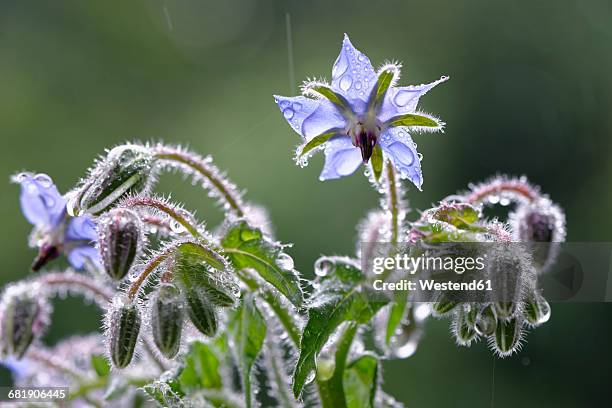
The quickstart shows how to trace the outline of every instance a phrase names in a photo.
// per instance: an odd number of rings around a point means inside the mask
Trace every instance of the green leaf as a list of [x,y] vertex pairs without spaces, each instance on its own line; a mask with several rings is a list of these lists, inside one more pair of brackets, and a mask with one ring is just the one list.
[[341,95],[335,92],[327,86],[321,85],[316,85],[309,87],[309,89],[323,96],[343,111],[346,112],[352,112],[350,105],[346,99]]
[[370,103],[372,108],[377,109],[382,105],[385,95],[392,83],[398,71],[390,68],[383,71],[378,77],[377,81],[376,86],[373,91],[374,93],[372,97],[370,97]]
[[277,264],[282,248],[268,241],[260,230],[249,226],[246,222],[242,221],[229,228],[222,241],[222,245],[226,254],[236,269],[241,270],[247,268],[254,268],[263,279],[272,285],[292,302],[295,306],[300,306],[302,302],[302,292],[297,274],[294,270],[285,270]]
[[394,299],[393,303],[390,306],[388,318],[386,327],[385,340],[385,344],[389,345],[393,336],[396,332],[398,328],[401,323],[403,318],[406,311],[408,295],[408,291],[395,291],[393,295]]
[[233,339],[234,344],[241,375],[245,398],[247,407],[251,407],[251,370],[263,345],[266,334],[266,323],[254,303],[253,295],[247,295],[244,299],[242,304],[235,312],[230,321],[228,330]]
[[[184,242],[178,246],[175,255],[175,259],[173,275],[176,277],[189,289],[196,287],[204,289],[211,303],[222,307],[234,305],[236,299],[236,293],[239,293],[239,289],[232,276],[229,275],[226,270],[228,266],[221,255],[212,249],[200,244],[189,242]],[[209,269],[210,265],[214,270]]]
[[96,373],[99,377],[107,377],[110,372],[110,366],[108,360],[104,356],[100,355],[93,354],[91,357],[91,364],[94,369]]
[[311,139],[302,149],[299,155],[300,158],[315,148],[323,144],[329,140],[333,136],[337,135],[340,129],[332,129]]
[[389,299],[365,285],[360,285],[364,280],[363,274],[353,263],[340,259],[330,260],[330,272],[320,280],[318,288],[311,297],[311,302],[308,309],[309,315],[308,321],[304,329],[300,345],[300,353],[293,377],[293,392],[297,399],[301,393],[303,388],[315,369],[315,360],[322,347],[334,332],[343,322],[350,321],[365,324],[377,313],[379,309],[389,302]]
[[197,341],[191,344],[189,351],[185,357],[183,369],[177,377],[182,389],[187,392],[202,389],[219,389],[223,386],[219,368],[220,362],[218,357],[209,346],[201,342]]
[[427,116],[414,114],[404,114],[392,118],[387,122],[390,127],[404,126],[409,127],[428,127],[437,128],[442,126],[438,121],[433,118]]
[[374,176],[378,182],[382,173],[383,159],[382,150],[379,144],[376,144],[373,150],[373,153],[371,157],[371,163]]
[[344,371],[344,388],[347,408],[370,408],[374,407],[374,401],[378,385],[377,379],[378,371],[378,362],[377,358],[371,355],[363,355],[349,364]]
[[471,230],[473,224],[477,222],[481,216],[481,213],[479,209],[467,203],[444,203],[432,211],[432,217],[440,221],[442,221],[461,229]]
[[142,389],[154,400],[162,407],[174,408],[183,407],[182,397],[183,395],[175,390],[170,383],[162,381],[155,381],[155,382],[145,385]]

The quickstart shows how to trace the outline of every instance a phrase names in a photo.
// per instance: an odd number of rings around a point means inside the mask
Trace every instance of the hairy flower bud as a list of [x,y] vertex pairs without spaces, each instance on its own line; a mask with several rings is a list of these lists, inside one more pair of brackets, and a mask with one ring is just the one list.
[[551,309],[549,304],[546,300],[542,295],[536,293],[532,296],[529,297],[525,303],[525,305],[523,314],[526,320],[530,325],[535,327],[544,323],[548,321],[550,317],[551,313]]
[[151,177],[153,155],[147,147],[138,145],[127,144],[116,147],[109,151],[106,157],[100,161],[92,171],[80,190],[74,195],[68,204],[68,212],[73,215],[86,213],[98,214],[124,196],[142,191],[147,185]]
[[475,323],[477,311],[473,305],[466,304],[457,309],[454,320],[452,324],[453,333],[458,344],[464,346],[469,346],[472,341],[476,339],[478,335],[475,329]]
[[46,299],[35,286],[28,284],[16,284],[18,285],[9,286],[5,292],[0,307],[0,320],[1,342],[2,352],[20,358],[25,354],[31,344],[35,339],[40,337],[50,322],[50,318],[51,308]]
[[98,239],[102,261],[104,267],[108,275],[114,280],[120,280],[126,276],[137,254],[141,238],[141,223],[137,214],[132,210],[120,208],[116,209],[110,211],[101,218],[98,223]]
[[169,284],[162,284],[151,300],[151,326],[154,342],[162,354],[168,358],[174,358],[179,351],[180,345],[184,314],[184,302],[180,292],[176,286]]
[[540,269],[544,269],[553,262],[556,257],[559,244],[565,240],[565,215],[561,209],[547,198],[542,198],[537,201],[519,206],[516,211],[509,215],[509,220],[514,235],[514,239],[521,242],[530,243],[529,247],[532,249],[534,261]]
[[522,334],[521,328],[522,324],[517,318],[513,318],[506,321],[500,319],[497,323],[497,326],[495,332],[493,345],[498,354],[503,357],[511,355],[514,352],[519,348]]
[[124,303],[120,300],[114,302],[107,315],[107,324],[109,332],[109,351],[112,362],[118,368],[124,368],[128,366],[132,360],[140,329],[141,321],[140,313],[135,303]]
[[193,287],[185,290],[185,296],[187,307],[188,316],[194,325],[199,331],[207,336],[214,336],[217,330],[217,316],[214,307],[210,302],[207,294],[205,290],[199,287]]
[[484,336],[490,336],[495,332],[497,324],[497,320],[495,314],[493,305],[488,305],[480,311],[477,315],[475,323],[475,329],[478,334]]

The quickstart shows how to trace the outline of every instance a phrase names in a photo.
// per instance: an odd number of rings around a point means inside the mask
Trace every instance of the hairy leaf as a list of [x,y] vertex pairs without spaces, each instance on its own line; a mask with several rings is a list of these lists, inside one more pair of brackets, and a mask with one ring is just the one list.
[[377,109],[383,104],[384,98],[394,79],[397,74],[397,71],[391,68],[383,70],[378,77],[376,85],[373,90],[373,94],[370,98],[370,102],[373,108]]
[[184,362],[184,368],[177,377],[182,389],[187,392],[203,388],[208,389],[220,389],[223,385],[221,376],[219,372],[219,359],[210,346],[198,341],[192,343],[188,353],[185,357]]
[[187,289],[197,288],[201,288],[205,291],[210,302],[218,306],[230,306],[234,304],[236,300],[236,294],[239,290],[235,282],[233,277],[228,274],[226,270],[227,266],[223,258],[216,251],[199,244],[190,242],[186,242],[178,245],[175,256],[174,274]]
[[378,143],[373,149],[373,153],[371,157],[371,163],[374,176],[377,181],[381,179],[380,178],[382,173],[383,161],[382,149]]
[[378,371],[378,359],[371,355],[363,355],[349,364],[344,371],[344,388],[346,399],[347,408],[369,408],[374,407],[374,401],[378,385],[377,379]]
[[309,87],[309,89],[323,96],[339,108],[342,112],[352,112],[351,106],[349,102],[341,95],[335,92],[327,86],[318,84]]
[[361,284],[364,279],[363,273],[352,263],[340,260],[332,262],[328,275],[322,278],[317,289],[313,294],[308,308],[309,312],[309,317],[303,333],[300,345],[300,354],[293,377],[293,391],[296,398],[300,395],[303,388],[315,369],[315,358],[334,331],[344,322],[349,321],[365,324],[389,301],[386,297]]
[[99,377],[107,377],[110,372],[110,365],[108,361],[105,357],[101,355],[93,354],[91,357],[91,364],[94,369],[96,373]]
[[263,279],[272,285],[290,300],[294,305],[299,306],[302,302],[302,292],[297,274],[294,270],[285,270],[277,264],[282,249],[267,240],[259,229],[250,227],[246,222],[242,221],[229,228],[221,243],[225,252],[236,269],[252,268],[256,270]]
[[303,156],[315,148],[325,143],[334,136],[339,134],[340,129],[332,129],[311,139],[308,143],[306,143],[299,154],[299,158]]
[[413,127],[423,127],[438,128],[442,126],[436,119],[426,116],[411,113],[397,116],[392,118],[388,121],[388,125],[392,127],[400,126]]
[[262,348],[266,333],[266,323],[259,311],[255,306],[253,296],[247,295],[244,299],[242,304],[235,312],[230,321],[228,329],[233,339],[233,343],[235,348],[236,358],[240,367],[243,388],[247,407],[251,407],[251,371],[257,357]]

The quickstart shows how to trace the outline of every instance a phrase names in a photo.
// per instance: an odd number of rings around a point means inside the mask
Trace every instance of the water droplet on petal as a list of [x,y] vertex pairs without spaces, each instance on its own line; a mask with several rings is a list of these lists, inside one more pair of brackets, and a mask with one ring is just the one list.
[[290,102],[286,100],[282,100],[279,104],[280,107],[284,109],[289,107],[290,106]]
[[297,112],[301,110],[302,109],[302,105],[300,103],[296,102],[297,103],[293,103],[292,108],[295,112]]
[[397,92],[394,98],[394,101],[397,106],[402,107],[406,106],[416,95],[418,93],[411,91],[403,90],[399,90],[401,91]]
[[362,88],[362,86],[361,82],[357,81],[359,82],[356,82],[354,86],[356,90],[357,89],[358,90]]
[[290,119],[294,116],[294,112],[291,108],[287,108],[283,110],[283,114],[286,119]]
[[40,173],[42,174],[37,174],[34,178],[37,183],[39,183],[40,186],[44,188],[48,188],[52,186],[53,184],[51,179],[48,175],[44,174]]
[[352,78],[348,75],[346,75],[342,77],[340,81],[340,88],[345,91],[346,91],[351,87],[352,83]]
[[364,55],[363,54],[359,54],[358,56],[358,60],[363,62],[365,59]]
[[414,155],[412,151],[407,146],[400,142],[394,142],[388,147],[394,154],[394,158],[402,164],[407,167],[412,165],[414,161]]
[[510,200],[507,198],[501,198],[499,202],[500,205],[504,206],[508,206],[510,204]]
[[348,63],[346,55],[342,52],[341,52],[333,66],[332,73],[332,79],[337,79],[346,72],[346,71],[348,67]]

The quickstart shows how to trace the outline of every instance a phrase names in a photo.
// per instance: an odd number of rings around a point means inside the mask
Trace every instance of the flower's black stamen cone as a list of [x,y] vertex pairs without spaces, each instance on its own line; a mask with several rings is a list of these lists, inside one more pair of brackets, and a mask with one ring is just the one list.
[[38,254],[31,265],[31,269],[34,273],[38,271],[45,265],[50,261],[58,257],[61,254],[56,246],[48,245],[43,245],[40,249]]
[[363,162],[365,164],[367,164],[373,153],[374,146],[376,145],[376,136],[369,132],[361,132],[358,137],[358,145],[361,151]]

